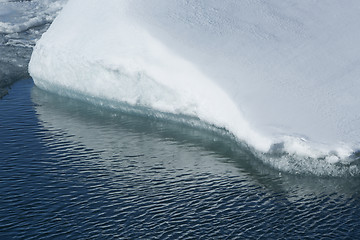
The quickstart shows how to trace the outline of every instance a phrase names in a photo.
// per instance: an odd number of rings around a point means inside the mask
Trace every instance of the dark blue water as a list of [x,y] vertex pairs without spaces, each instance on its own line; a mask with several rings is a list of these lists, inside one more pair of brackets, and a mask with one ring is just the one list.
[[353,239],[360,238],[360,179],[356,177],[325,177],[298,175],[282,173],[264,165],[247,150],[224,133],[203,129],[192,128],[188,126],[151,117],[131,115],[126,113],[102,108],[50,94],[36,88],[31,80],[24,80],[15,84],[11,90],[0,102],[0,239]]

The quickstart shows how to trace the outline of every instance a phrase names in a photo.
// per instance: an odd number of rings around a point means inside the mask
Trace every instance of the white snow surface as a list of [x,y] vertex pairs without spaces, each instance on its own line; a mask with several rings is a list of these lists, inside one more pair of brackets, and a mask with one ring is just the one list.
[[320,1],[308,0],[268,1],[208,0],[189,1],[185,0],[70,0],[36,45],[29,66],[29,71],[36,85],[44,89],[73,97],[80,96],[150,108],[157,111],[193,116],[227,130],[262,154],[277,151],[304,157],[318,158],[323,157],[330,164],[341,162],[354,152],[360,150],[360,1],[350,0],[345,2],[340,0]]

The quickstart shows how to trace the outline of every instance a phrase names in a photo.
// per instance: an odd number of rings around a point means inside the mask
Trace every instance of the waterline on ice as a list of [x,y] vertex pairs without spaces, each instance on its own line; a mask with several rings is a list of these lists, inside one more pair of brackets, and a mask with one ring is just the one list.
[[[356,153],[359,148],[359,113],[354,110],[360,103],[356,89],[360,89],[357,79],[359,75],[357,47],[360,39],[356,25],[341,18],[334,17],[333,13],[339,11],[352,18],[359,16],[350,7],[344,8],[335,3],[327,8],[319,15],[317,10],[318,4],[305,2],[295,7],[274,2],[247,4],[235,1],[223,3],[209,1],[189,2],[153,0],[145,3],[136,1],[109,1],[100,4],[96,1],[89,1],[85,6],[80,0],[73,0],[68,3],[49,29],[35,47],[29,66],[30,73],[36,85],[46,90],[100,104],[120,105],[124,104],[139,109],[147,109],[176,116],[187,116],[226,130],[251,147],[261,160],[278,169],[290,172],[304,172],[321,175],[334,175],[341,172],[357,175]],[[149,4],[158,6],[150,12]],[[99,15],[103,16],[101,22],[96,20]],[[78,18],[79,8],[83,16]],[[342,38],[343,34],[353,38]]]

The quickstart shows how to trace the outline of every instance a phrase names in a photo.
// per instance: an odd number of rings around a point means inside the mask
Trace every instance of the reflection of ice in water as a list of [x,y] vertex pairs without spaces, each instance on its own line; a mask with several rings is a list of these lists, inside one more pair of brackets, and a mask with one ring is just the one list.
[[[338,177],[334,178],[330,177],[308,176],[300,174],[296,175],[278,171],[263,164],[260,160],[255,158],[251,152],[228,135],[223,132],[203,129],[199,129],[176,123],[150,118],[126,114],[118,111],[101,108],[79,101],[61,97],[47,93],[34,87],[32,91],[32,100],[36,105],[35,109],[40,123],[47,131],[50,136],[43,139],[48,146],[57,145],[52,141],[71,141],[75,148],[84,147],[93,153],[97,153],[98,157],[91,159],[97,163],[101,163],[116,174],[117,169],[112,167],[122,162],[135,163],[145,168],[155,168],[161,166],[157,171],[165,171],[178,176],[182,171],[193,174],[198,174],[202,172],[209,174],[240,177],[257,185],[259,184],[274,192],[283,194],[290,202],[307,201],[315,197],[322,197],[335,193],[336,197],[343,194],[350,196],[358,192],[359,178]],[[142,171],[140,168],[135,171]]]

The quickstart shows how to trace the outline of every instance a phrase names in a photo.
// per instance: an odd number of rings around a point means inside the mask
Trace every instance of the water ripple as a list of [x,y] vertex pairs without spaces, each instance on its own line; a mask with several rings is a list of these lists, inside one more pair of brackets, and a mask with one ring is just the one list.
[[[75,101],[57,97],[35,89],[30,96],[32,83],[29,79],[15,85],[12,93],[0,101],[0,137],[0,239],[7,239],[262,239],[286,239],[321,238],[356,239],[360,234],[359,178],[323,178],[280,173],[263,165],[244,150],[236,148],[233,143],[216,135],[162,122],[159,126],[156,121],[106,111]],[[213,143],[214,137],[225,150]]]

